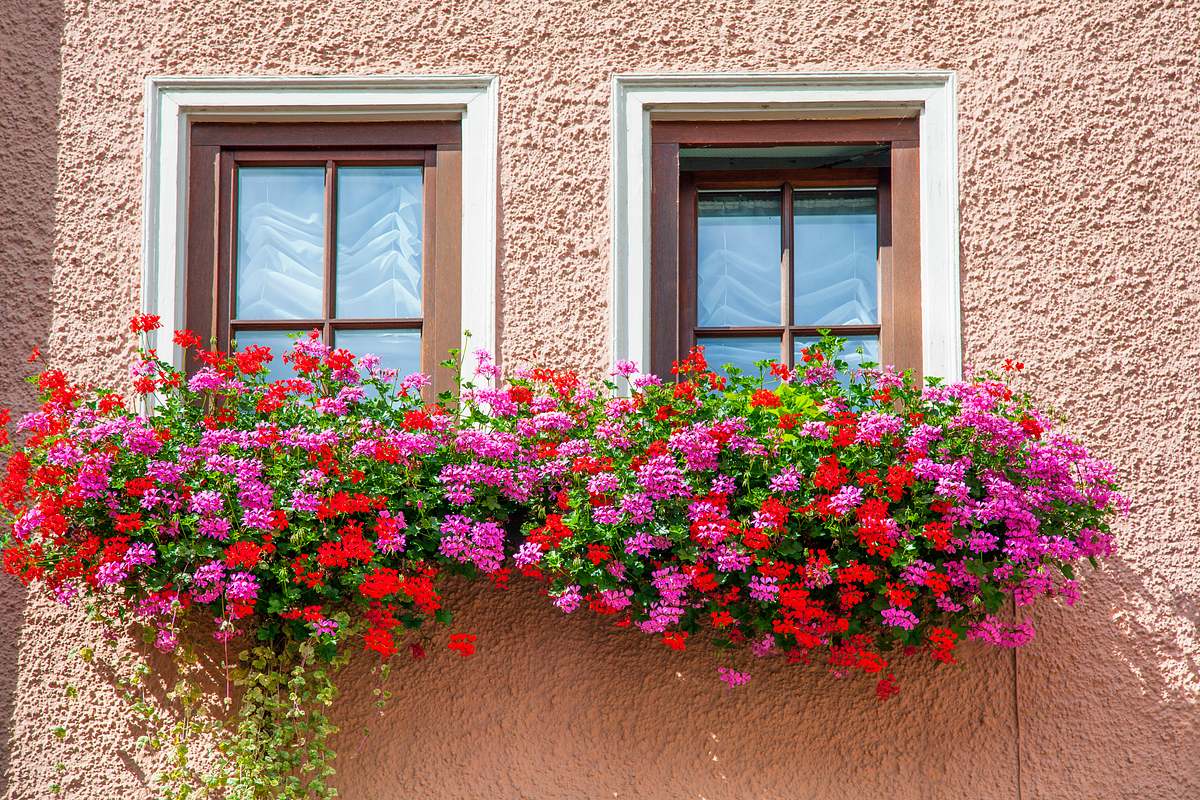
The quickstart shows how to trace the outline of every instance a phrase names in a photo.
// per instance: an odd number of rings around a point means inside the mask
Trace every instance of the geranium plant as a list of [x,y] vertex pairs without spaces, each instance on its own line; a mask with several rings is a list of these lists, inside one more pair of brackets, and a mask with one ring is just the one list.
[[[547,583],[552,602],[568,614],[583,606],[681,650],[702,629],[721,647],[827,663],[836,673],[869,672],[882,699],[898,691],[889,665],[899,653],[949,662],[964,637],[1014,647],[1033,636],[1029,623],[1010,620],[1005,603],[1026,606],[1041,594],[1076,599],[1075,564],[1112,551],[1111,519],[1123,506],[1110,466],[1092,457],[996,375],[921,387],[889,368],[847,371],[834,338],[808,349],[797,368],[765,363],[755,375],[717,375],[694,350],[667,383],[620,362],[610,380],[592,384],[569,372],[526,368],[505,377],[486,353],[459,393],[430,399],[425,375],[402,376],[308,335],[280,358],[296,377],[269,379],[277,355],[260,346],[229,354],[203,349],[194,333],[178,330],[173,339],[202,365],[189,376],[162,361],[145,343],[132,367],[133,400],[108,390],[86,392],[56,369],[34,376],[42,404],[15,424],[25,441],[10,449],[0,500],[12,520],[4,534],[4,570],[118,625],[142,625],[157,648],[189,658],[179,636],[187,622],[240,653],[230,658],[239,706],[230,719],[185,725],[149,743],[175,742],[164,795],[245,798],[331,796],[331,724],[321,709],[333,701],[335,669],[355,650],[423,657],[429,618],[450,626],[447,646],[465,657],[475,652],[476,636],[456,629],[437,587],[442,574],[461,574],[504,587],[514,571]],[[218,736],[218,761],[202,770],[188,763],[187,736],[199,731]],[[737,656],[717,673],[731,687],[750,680]],[[142,315],[131,326],[140,335],[156,330],[158,318]]]

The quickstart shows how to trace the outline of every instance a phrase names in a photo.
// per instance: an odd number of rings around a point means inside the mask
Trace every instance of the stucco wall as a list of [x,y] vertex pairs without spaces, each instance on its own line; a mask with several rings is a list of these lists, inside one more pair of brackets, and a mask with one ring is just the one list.
[[[1039,639],[1019,655],[968,648],[958,669],[902,668],[903,694],[880,708],[864,683],[837,682],[818,671],[757,664],[751,685],[732,693],[713,679],[713,659],[701,650],[673,656],[656,643],[585,618],[563,619],[528,587],[477,596],[459,588],[461,628],[479,633],[480,652],[466,662],[444,651],[399,667],[386,684],[396,697],[383,715],[375,710],[362,666],[347,681],[340,784],[349,800],[408,797],[655,798],[1175,798],[1200,796],[1200,347],[1196,340],[1200,298],[1200,21],[1187,0],[952,2],[895,3],[890,0],[541,2],[173,0],[6,0],[0,6],[0,307],[7,365],[0,373],[0,402],[25,398],[14,363],[37,342],[53,362],[107,381],[121,381],[128,340],[120,333],[137,299],[139,272],[143,78],[148,74],[493,73],[501,76],[500,277],[502,355],[508,361],[597,364],[608,358],[609,78],[616,71],[744,71],[947,68],[959,71],[963,322],[967,359],[984,365],[1017,354],[1029,365],[1028,386],[1117,464],[1136,503],[1121,532],[1121,554],[1086,581],[1082,608],[1038,612]],[[1,795],[40,799],[58,781],[73,798],[149,798],[154,763],[122,749],[130,734],[103,674],[68,654],[97,637],[97,629],[4,583],[0,596]]]

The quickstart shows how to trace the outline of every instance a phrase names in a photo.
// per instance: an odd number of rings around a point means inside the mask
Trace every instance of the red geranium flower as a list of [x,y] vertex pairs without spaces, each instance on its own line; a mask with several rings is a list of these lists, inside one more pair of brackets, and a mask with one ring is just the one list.
[[400,592],[402,586],[397,570],[388,568],[379,568],[365,576],[363,581],[359,588],[360,593],[366,597],[377,600],[381,600],[390,595]]
[[878,698],[882,701],[886,700],[899,693],[899,688],[892,673],[888,673],[888,675],[877,683],[876,692]]
[[154,331],[160,327],[160,318],[158,315],[145,314],[134,316],[130,322],[130,329],[133,333]]
[[771,391],[764,389],[758,389],[753,394],[751,400],[751,407],[775,408],[781,406],[782,402],[777,394]]
[[450,650],[458,652],[460,656],[465,658],[475,654],[475,647],[476,635],[464,633],[451,634],[448,646]]
[[239,541],[226,548],[225,553],[225,561],[227,566],[231,568],[239,568],[252,569],[258,565],[263,550],[260,546],[248,541]]
[[262,345],[252,345],[234,355],[234,359],[240,371],[244,374],[255,374],[263,370],[264,366],[274,360],[270,348]]
[[671,632],[664,632],[662,636],[663,643],[669,648],[674,650],[681,651],[686,650],[686,641],[688,637],[688,633],[683,631],[675,631]]
[[375,651],[384,659],[390,658],[396,651],[396,647],[394,638],[390,632],[381,628],[371,627],[364,636],[364,644],[367,649]]

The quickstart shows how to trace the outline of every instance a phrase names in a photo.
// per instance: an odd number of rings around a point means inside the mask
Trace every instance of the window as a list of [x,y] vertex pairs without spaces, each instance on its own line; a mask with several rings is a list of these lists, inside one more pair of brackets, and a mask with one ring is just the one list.
[[770,359],[793,365],[822,328],[848,340],[846,359],[853,366],[867,359],[922,371],[921,269],[919,220],[918,121],[912,117],[874,120],[658,121],[651,125],[651,205],[650,352],[653,371],[662,374],[693,345],[704,345],[710,365],[732,364],[752,373],[755,360]]
[[[223,348],[268,345],[277,356],[290,345],[289,335],[317,329],[328,344],[379,356],[383,365],[406,373],[421,370],[435,375],[435,390],[448,388],[448,377],[434,368],[460,340],[461,132],[458,122],[352,123],[240,123],[194,122],[190,132],[188,225],[185,310],[186,325]],[[276,375],[285,374],[286,368],[279,359],[272,364]]]

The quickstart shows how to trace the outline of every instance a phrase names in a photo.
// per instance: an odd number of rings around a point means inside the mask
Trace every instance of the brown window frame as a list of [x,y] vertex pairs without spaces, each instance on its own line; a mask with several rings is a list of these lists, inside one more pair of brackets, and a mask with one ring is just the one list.
[[[651,127],[651,371],[669,377],[672,363],[687,353],[699,336],[780,336],[782,362],[792,365],[795,337],[811,335],[827,327],[837,335],[879,334],[882,362],[922,374],[919,202],[919,122],[914,118],[889,119],[713,121],[654,121]],[[848,188],[872,187],[878,191],[880,316],[878,325],[800,326],[793,321],[792,195],[795,188]],[[780,188],[782,197],[781,252],[782,323],[778,326],[701,328],[696,325],[697,243],[697,195],[703,189],[731,190],[752,188]],[[681,147],[757,147],[849,144],[888,146],[890,154],[888,167],[807,169],[680,171]]]
[[[336,330],[415,329],[421,330],[421,370],[434,376],[434,392],[452,389],[452,377],[435,368],[461,340],[461,125],[457,122],[254,123],[197,121],[190,124],[185,314],[185,325],[222,350],[228,350],[238,331],[320,329],[324,340],[331,345]],[[236,287],[236,171],[243,166],[322,166],[326,169],[323,316],[311,319],[236,319],[233,304]],[[335,316],[336,278],[336,170],[340,165],[423,166],[422,277],[422,316],[415,318],[339,318]]]

